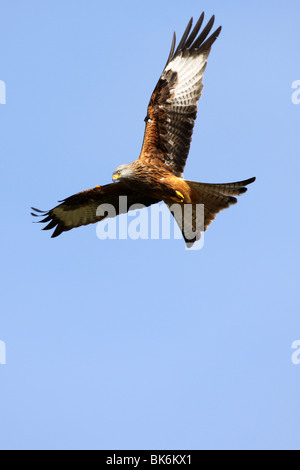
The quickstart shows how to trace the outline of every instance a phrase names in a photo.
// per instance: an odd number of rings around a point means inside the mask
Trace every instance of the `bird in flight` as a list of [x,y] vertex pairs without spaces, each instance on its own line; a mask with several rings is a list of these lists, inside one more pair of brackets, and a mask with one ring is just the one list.
[[[197,114],[197,104],[202,92],[203,84],[203,77],[211,47],[219,35],[221,26],[211,33],[214,22],[214,15],[202,29],[204,14],[203,12],[192,30],[192,17],[175,51],[176,37],[174,33],[168,60],[150,99],[145,120],[145,134],[139,158],[133,162],[121,165],[115,170],[112,177],[113,183],[86,190],[69,197],[49,211],[43,211],[33,208],[32,215],[44,218],[38,222],[47,223],[43,230],[54,229],[51,237],[56,237],[65,231],[102,220],[110,214],[106,213],[99,215],[97,208],[103,204],[113,205],[115,215],[126,212],[133,206],[136,210],[137,205],[148,206],[163,201],[170,209],[181,230],[187,246],[191,247],[201,236],[201,231],[205,230],[218,212],[237,202],[236,197],[248,190],[246,186],[255,181],[255,177],[234,183],[210,184],[184,180],[183,173],[191,143],[194,124]],[[197,208],[200,204],[204,206],[204,220],[199,224]],[[119,207],[120,196],[127,196],[127,206]],[[191,210],[189,220],[185,220],[185,206]],[[175,213],[172,209],[174,202],[179,210]]]

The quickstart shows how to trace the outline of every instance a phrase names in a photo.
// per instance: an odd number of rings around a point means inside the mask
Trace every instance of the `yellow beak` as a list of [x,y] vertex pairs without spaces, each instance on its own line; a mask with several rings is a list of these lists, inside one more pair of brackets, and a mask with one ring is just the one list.
[[115,181],[119,179],[119,176],[116,174],[114,174],[112,178],[114,182]]

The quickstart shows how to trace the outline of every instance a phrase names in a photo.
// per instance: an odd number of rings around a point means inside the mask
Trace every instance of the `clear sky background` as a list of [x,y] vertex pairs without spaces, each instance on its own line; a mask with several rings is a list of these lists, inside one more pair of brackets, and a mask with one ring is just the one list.
[[[31,1],[12,0],[0,2],[0,79],[6,83],[6,104],[0,104],[1,178],[1,289],[0,338],[6,345],[6,365],[0,365],[0,447],[4,449],[191,449],[300,448],[300,365],[292,364],[292,343],[300,338],[299,279],[299,183],[300,105],[292,103],[292,83],[300,78],[300,1],[169,1]],[[95,225],[79,228],[54,239],[31,220],[30,205],[49,210],[60,200],[81,190],[110,182],[115,167],[138,158],[143,136],[146,106],[167,59],[174,29],[179,39],[191,15],[197,18],[204,9],[207,20],[214,13],[223,30],[210,55],[185,178],[206,182],[228,182],[256,176],[257,180],[235,206],[219,214],[206,233],[202,251],[186,251],[183,240],[98,240]]]

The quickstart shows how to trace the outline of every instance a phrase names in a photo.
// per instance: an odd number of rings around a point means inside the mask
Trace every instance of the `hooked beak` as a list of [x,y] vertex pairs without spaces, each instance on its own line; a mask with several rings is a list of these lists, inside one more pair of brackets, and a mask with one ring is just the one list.
[[120,177],[116,174],[112,174],[114,175],[112,177],[113,181],[117,181],[119,178]]

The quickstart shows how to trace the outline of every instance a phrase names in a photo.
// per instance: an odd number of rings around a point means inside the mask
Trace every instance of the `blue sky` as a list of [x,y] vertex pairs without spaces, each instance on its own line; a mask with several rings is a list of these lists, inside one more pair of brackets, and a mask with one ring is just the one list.
[[[300,106],[292,103],[292,83],[300,78],[299,55],[300,48],[299,1],[177,1],[51,1],[1,2],[0,55],[0,78],[6,85],[6,104],[0,104],[2,225],[0,340],[6,345],[6,364],[0,364],[0,447],[4,449],[279,449],[300,448],[300,365],[292,364],[292,342],[300,339],[299,300],[299,134]],[[191,15],[197,18],[204,9],[207,19],[214,13],[223,30],[210,55],[185,178],[205,182],[228,182],[256,176],[257,180],[235,206],[219,214],[205,235],[203,250],[186,252],[183,240],[98,240],[95,225],[73,230],[54,240],[31,220],[30,205],[49,210],[60,199],[95,185],[109,183],[115,167],[138,158],[142,141],[147,103],[166,61],[174,29],[180,37]]]

